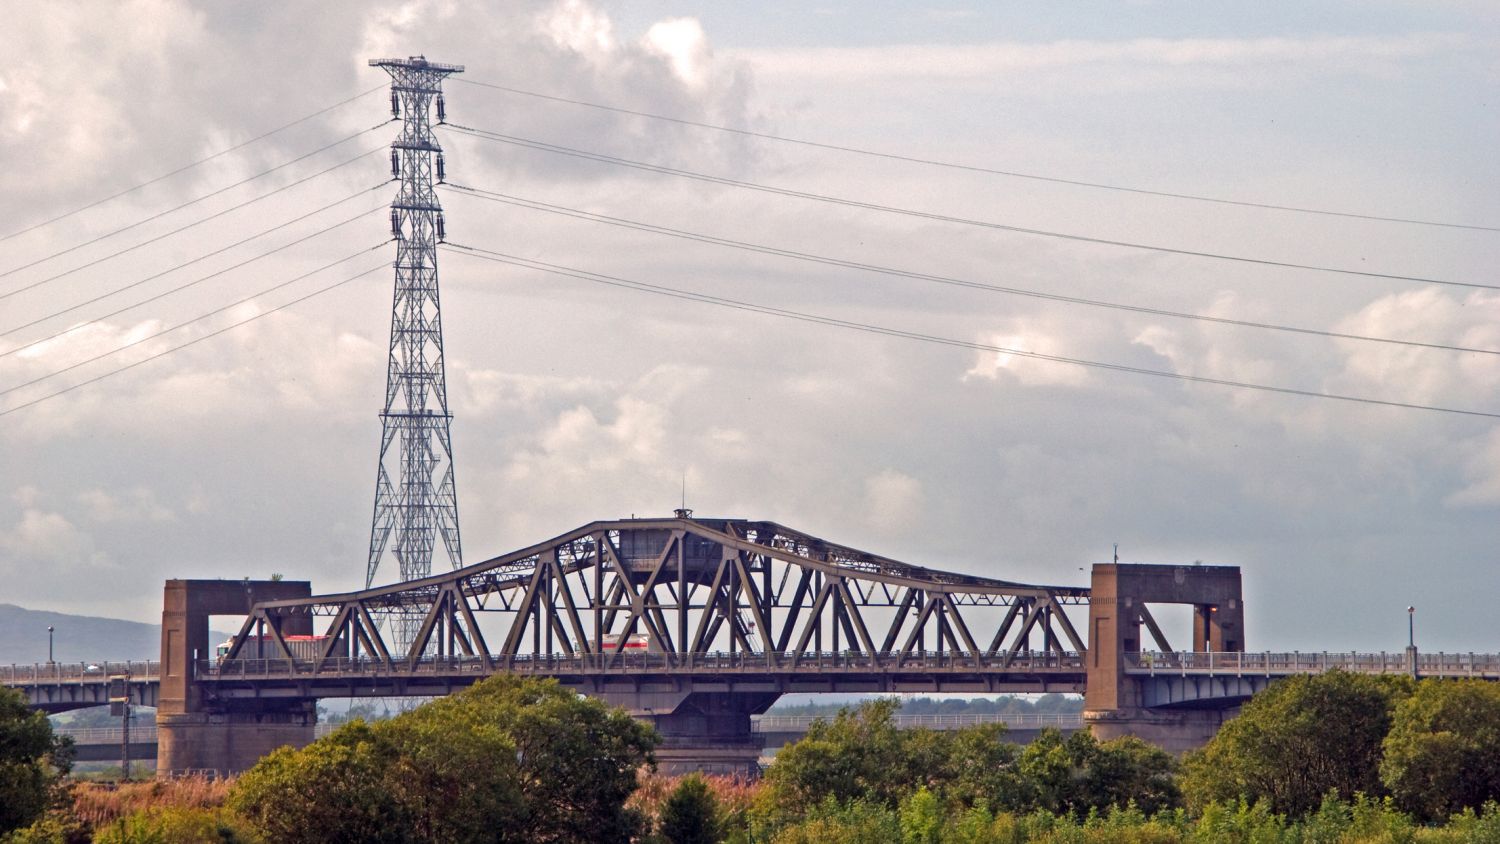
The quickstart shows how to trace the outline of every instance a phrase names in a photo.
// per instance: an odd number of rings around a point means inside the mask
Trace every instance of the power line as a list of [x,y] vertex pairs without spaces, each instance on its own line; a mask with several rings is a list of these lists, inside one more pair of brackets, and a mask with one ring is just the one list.
[[90,209],[161,181],[291,128],[382,89],[385,85],[379,85],[363,92],[237,144],[218,151],[166,173],[71,210],[0,237],[2,242]]
[[[0,359],[51,341],[84,327],[116,316],[248,265],[354,222],[384,208],[383,204],[297,239],[278,246],[235,264],[216,271],[85,322],[73,325],[47,336],[0,353]],[[118,294],[197,262],[295,223],[367,193],[371,189],[357,193],[305,215],[283,223],[224,248],[131,283],[0,333],[0,337],[8,336],[22,330]]]
[[1500,350],[1363,335],[1169,310],[1136,305],[1083,298],[899,269],[730,239],[595,213],[453,183],[445,183],[447,187],[480,199],[630,229],[775,256],[898,277],[1066,303],[1153,315],[1347,340],[1354,340],[1458,352],[1500,355]]
[[596,283],[804,322],[960,348],[1050,361],[1112,371],[1243,389],[1380,406],[1495,419],[1500,419],[1500,413],[1486,412],[1322,392],[1186,374],[1003,347],[779,308],[606,275],[448,242],[446,251]]
[[449,123],[443,127],[468,135],[511,145],[635,169],[779,195],[942,222],[1085,243],[1282,268],[1306,270],[1352,276],[1480,289],[1500,290],[1500,285],[1403,275],[1306,264],[1109,239],[1079,234],[1036,229],[859,201],[836,196],[789,189],[656,165]]
[[31,283],[5,293],[0,293],[0,300],[22,293],[151,244],[238,210],[353,163],[382,150],[384,146],[372,149],[332,166],[210,215],[149,239],[46,278]]
[[[219,335],[258,319],[310,299],[386,267],[387,261],[361,272],[282,304],[158,353],[25,403],[0,411],[0,417],[35,405],[112,376]],[[383,242],[264,290],[245,298],[112,350],[24,383],[0,391],[0,397],[156,338],[201,320],[251,301],[257,297],[276,290],[386,245]]]
[[1339,211],[1327,209],[1230,199],[1206,195],[1175,192],[993,168],[879,151],[839,144],[820,142],[763,132],[708,123],[547,94],[460,77],[462,83],[539,99],[761,139],[902,162],[1087,188],[1243,207],[1372,221],[1481,231],[1500,232],[1500,226],[1470,224]]
[[0,278],[5,277],[109,238],[233,189],[345,143],[384,126],[388,121],[382,123],[340,139],[305,154],[289,160],[232,184],[202,195],[176,206],[135,221],[125,226],[68,247],[62,250],[24,264],[0,272]]

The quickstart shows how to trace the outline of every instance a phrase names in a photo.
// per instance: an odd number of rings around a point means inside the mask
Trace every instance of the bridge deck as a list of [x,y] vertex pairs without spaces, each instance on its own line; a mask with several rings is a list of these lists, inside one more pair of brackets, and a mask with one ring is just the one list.
[[1415,674],[1420,677],[1500,679],[1500,654],[1470,653],[1418,653],[1414,665],[1405,652],[1393,653],[1320,652],[1308,653],[1235,652],[1179,653],[1145,652],[1125,655],[1126,673],[1137,676],[1214,675],[1280,677],[1302,674],[1314,674],[1334,670],[1365,674]]
[[222,698],[269,696],[366,696],[446,694],[490,675],[503,673],[552,677],[588,692],[627,684],[751,688],[787,692],[1082,692],[1085,671],[1082,658],[1075,654],[1019,654],[1008,660],[1002,653],[980,661],[966,654],[856,654],[728,653],[646,654],[591,654],[504,657],[445,657],[408,661],[252,659],[198,663],[194,677]]

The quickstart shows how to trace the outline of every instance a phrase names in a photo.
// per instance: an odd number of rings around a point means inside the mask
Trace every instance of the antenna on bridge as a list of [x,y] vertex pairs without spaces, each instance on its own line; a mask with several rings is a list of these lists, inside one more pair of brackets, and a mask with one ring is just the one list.
[[[391,206],[391,226],[396,245],[395,280],[386,387],[366,583],[370,587],[384,558],[394,556],[403,581],[429,576],[438,536],[453,569],[462,565],[449,409],[447,401],[436,247],[444,238],[444,221],[434,184],[443,179],[441,150],[429,114],[435,104],[439,124],[446,117],[441,87],[444,77],[464,70],[463,66],[438,63],[417,56],[405,59],[374,59],[368,65],[385,70],[392,78],[392,114],[402,120],[402,130],[391,146],[393,176],[401,184]],[[416,637],[424,612],[420,609],[399,615],[393,625],[397,646],[405,650]]]
[[681,504],[680,508],[674,510],[674,517],[681,519],[692,518],[692,510],[686,507],[686,470],[682,470]]

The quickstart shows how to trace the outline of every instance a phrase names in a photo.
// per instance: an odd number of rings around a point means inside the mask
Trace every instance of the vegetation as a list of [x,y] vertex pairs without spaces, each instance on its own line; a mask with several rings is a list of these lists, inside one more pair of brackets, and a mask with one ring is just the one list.
[[[61,768],[36,749],[62,754],[41,720],[13,706],[1,710],[0,752],[24,746],[47,788],[0,794],[0,807],[25,811],[2,844],[372,841],[514,841],[665,844],[753,844],[1103,842],[1234,844],[1241,842],[1500,842],[1500,684],[1355,676],[1337,673],[1283,681],[1256,698],[1203,749],[1180,766],[1161,750],[1134,738],[1100,742],[1084,731],[1068,735],[1049,729],[1025,747],[1008,743],[999,724],[948,731],[896,728],[894,699],[868,702],[815,723],[804,740],[786,747],[760,780],[661,776],[649,770],[655,735],[623,714],[548,682],[500,677],[380,723],[352,722],[306,749],[277,751],[233,783],[193,779],[104,785],[59,782]],[[34,796],[12,803],[10,793]]]
[[1198,809],[1212,802],[1246,798],[1267,803],[1272,811],[1299,817],[1319,808],[1327,793],[1383,795],[1379,771],[1383,742],[1390,729],[1396,702],[1410,693],[1410,678],[1369,676],[1333,671],[1322,674],[1294,677],[1278,682],[1246,703],[1240,715],[1224,725],[1207,747],[1185,760],[1182,787],[1190,805]]
[[895,728],[896,701],[882,699],[840,712],[832,721],[815,722],[804,739],[783,749],[766,774],[764,786],[751,813],[751,827],[761,838],[802,822],[824,827],[845,813],[862,825],[875,816],[869,812],[898,809],[921,793],[923,806],[934,801],[962,809],[983,807],[1025,812],[1039,810],[1072,815],[1133,802],[1151,812],[1174,807],[1179,802],[1171,758],[1164,752],[1135,738],[1101,743],[1084,731],[1065,737],[1057,730],[1046,730],[1025,748],[1003,741],[1004,726],[987,725],[949,731]]
[[723,824],[717,799],[702,776],[692,774],[682,779],[662,805],[658,825],[659,836],[668,844],[714,844],[723,840]]
[[0,836],[33,823],[61,796],[59,785],[70,766],[72,741],[55,737],[46,715],[29,709],[21,693],[0,686]]
[[636,769],[650,761],[656,739],[650,729],[596,700],[581,697],[552,682],[496,676],[462,692],[376,725],[353,722],[306,748],[277,750],[240,778],[229,795],[228,806],[277,842],[380,841],[626,841],[643,829],[644,819],[624,805],[636,785]]
[[1396,707],[1392,727],[1383,744],[1384,757],[1380,764],[1381,779],[1399,806],[1425,820],[1436,820],[1500,797],[1500,685],[1482,681],[1424,681]]

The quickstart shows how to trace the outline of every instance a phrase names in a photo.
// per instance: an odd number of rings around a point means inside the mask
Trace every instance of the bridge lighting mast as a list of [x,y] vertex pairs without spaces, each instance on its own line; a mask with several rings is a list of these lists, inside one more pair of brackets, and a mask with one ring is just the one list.
[[[446,116],[441,87],[444,77],[465,70],[462,66],[431,62],[420,56],[406,59],[378,59],[368,62],[391,75],[391,114],[402,119],[402,130],[391,146],[392,175],[401,185],[391,206],[390,225],[397,245],[387,378],[366,585],[371,586],[382,561],[394,556],[402,581],[429,576],[438,537],[453,569],[462,566],[460,537],[445,373],[436,246],[445,239],[444,220],[435,188],[444,178],[444,161],[431,119],[433,109],[440,124]],[[397,614],[394,631],[398,647],[407,648],[415,637],[424,610]]]

